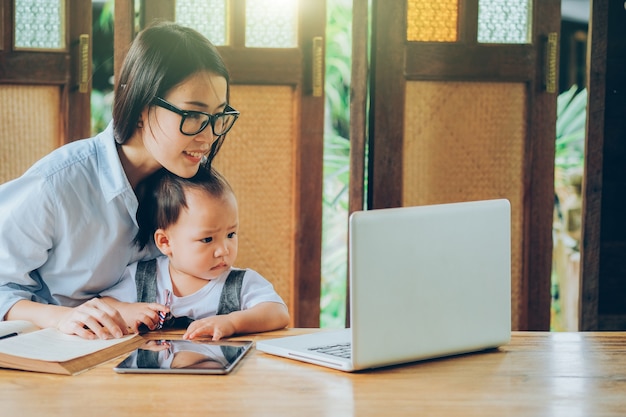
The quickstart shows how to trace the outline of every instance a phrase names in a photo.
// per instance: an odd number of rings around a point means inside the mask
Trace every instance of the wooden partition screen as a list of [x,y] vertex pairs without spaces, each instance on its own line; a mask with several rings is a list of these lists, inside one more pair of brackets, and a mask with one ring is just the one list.
[[[278,293],[290,306],[294,306],[293,275],[292,267],[295,257],[296,220],[294,207],[296,188],[295,166],[296,144],[294,137],[294,90],[287,86],[256,86],[234,85],[231,91],[231,101],[243,115],[229,134],[215,161],[215,166],[230,182],[239,200],[239,247],[237,265],[255,270],[272,282]],[[276,116],[262,119],[246,116],[263,112],[269,107]]]
[[36,161],[60,145],[60,129],[62,116],[59,112],[61,105],[60,88],[53,86],[11,85],[5,84],[0,86],[0,119],[3,125],[3,133],[0,142],[0,184],[20,176]]
[[507,198],[511,204],[512,323],[520,323],[519,313],[524,293],[522,275],[523,205],[524,186],[523,181],[524,145],[526,126],[526,91],[524,83],[443,82],[431,81],[413,81],[406,84],[405,132],[403,144],[403,206],[409,206],[446,203],[497,198]]

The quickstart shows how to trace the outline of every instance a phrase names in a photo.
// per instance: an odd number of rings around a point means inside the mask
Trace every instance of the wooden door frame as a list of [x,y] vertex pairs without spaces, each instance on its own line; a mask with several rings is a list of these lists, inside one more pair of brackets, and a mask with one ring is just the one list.
[[[532,105],[528,110],[529,118],[525,173],[530,176],[526,181],[527,199],[524,204],[524,224],[523,273],[522,278],[526,283],[525,324],[523,319],[520,330],[550,330],[551,320],[551,284],[553,243],[554,199],[555,192],[554,181],[556,122],[556,96],[558,92],[558,41],[556,41],[554,52],[555,64],[553,80],[555,91],[551,93],[546,91],[548,79],[547,34],[554,33],[560,38],[561,7],[560,0],[533,0],[534,21],[532,38],[534,45],[544,45],[535,50],[540,52],[534,58],[535,83],[530,85],[530,91],[534,93]],[[537,7],[541,1],[541,8]]]
[[582,204],[581,257],[580,278],[581,282],[580,321],[579,330],[598,330],[598,307],[600,272],[601,238],[602,174],[604,139],[604,111],[606,79],[607,32],[594,30],[599,27],[605,27],[608,17],[608,0],[593,0],[593,11],[590,16],[588,44],[588,95],[584,177],[582,195]]
[[623,140],[626,130],[624,119],[625,97],[623,92],[626,87],[626,58],[625,48],[626,28],[623,24],[624,10],[623,3],[609,0],[591,0],[591,9],[587,57],[588,83],[587,129],[585,147],[585,164],[583,186],[583,212],[581,246],[581,259],[580,330],[626,330],[626,310],[623,302],[626,291],[625,266],[623,256],[626,241],[623,209],[625,200],[624,185],[626,181],[623,164],[619,157],[626,153],[626,147]]
[[[91,0],[68,0],[68,6],[70,10],[69,25],[71,67],[72,69],[69,92],[68,115],[67,119],[68,123],[67,129],[69,141],[77,140],[91,136],[91,105],[92,77],[93,35],[92,20],[93,8]],[[81,35],[88,35],[86,51],[80,40]],[[85,90],[81,91],[80,83],[84,83]]]

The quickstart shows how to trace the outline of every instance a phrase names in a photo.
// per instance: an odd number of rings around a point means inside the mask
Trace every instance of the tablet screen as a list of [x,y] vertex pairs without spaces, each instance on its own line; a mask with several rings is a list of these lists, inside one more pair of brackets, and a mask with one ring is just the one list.
[[162,340],[150,340],[133,352],[123,361],[113,369],[119,373],[161,373],[184,374],[228,374],[235,368],[242,358],[250,349],[252,345],[252,341],[216,341]]

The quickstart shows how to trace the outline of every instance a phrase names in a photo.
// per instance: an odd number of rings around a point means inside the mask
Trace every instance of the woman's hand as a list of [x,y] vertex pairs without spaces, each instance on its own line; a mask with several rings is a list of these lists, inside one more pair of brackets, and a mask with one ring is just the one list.
[[86,339],[105,339],[118,338],[130,333],[120,312],[104,301],[98,298],[94,298],[76,307],[72,308],[66,313],[62,315],[56,326],[61,332],[68,334],[74,334]]

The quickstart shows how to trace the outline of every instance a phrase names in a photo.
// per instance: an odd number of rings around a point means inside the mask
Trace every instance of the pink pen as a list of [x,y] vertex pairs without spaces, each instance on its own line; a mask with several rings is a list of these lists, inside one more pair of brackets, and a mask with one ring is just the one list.
[[[156,330],[159,330],[163,328],[164,323],[168,318],[172,314],[168,312],[166,315],[163,311],[159,311],[158,316],[159,314],[159,322],[157,326]],[[172,294],[170,290],[166,289],[165,292],[165,304],[168,308],[171,307],[172,301]]]

